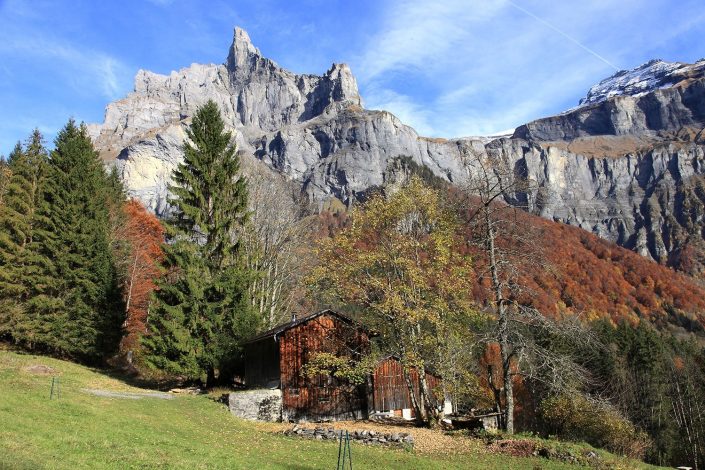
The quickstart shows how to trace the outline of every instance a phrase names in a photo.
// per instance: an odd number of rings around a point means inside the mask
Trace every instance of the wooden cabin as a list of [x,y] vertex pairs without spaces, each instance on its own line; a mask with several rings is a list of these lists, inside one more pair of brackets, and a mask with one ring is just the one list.
[[[357,360],[370,352],[370,333],[358,323],[344,315],[330,310],[325,310],[298,318],[260,334],[245,344],[245,362],[244,379],[246,387],[253,390],[269,390],[266,414],[258,411],[247,412],[248,416],[271,416],[272,391],[281,397],[281,421],[316,421],[366,418],[374,414],[412,418],[413,414],[410,395],[403,374],[402,366],[398,358],[390,356],[380,361],[366,383],[362,385],[353,385],[329,375],[320,374],[314,378],[303,375],[303,368],[316,353],[324,352]],[[428,372],[426,378],[429,387],[432,391],[441,385],[441,378]],[[411,370],[411,377],[418,397],[419,381],[417,371]],[[242,402],[248,400],[246,394],[232,394]],[[247,404],[239,403],[230,409],[247,409]],[[264,395],[255,392],[254,398],[260,401]]]
[[305,377],[303,367],[315,353],[328,352],[340,357],[350,357],[356,361],[369,351],[369,338],[366,330],[346,316],[330,310],[323,310],[279,326],[263,333],[249,341],[245,347],[245,383],[248,388],[277,388],[281,390],[282,406],[282,419],[286,421],[311,420],[315,421],[349,419],[361,419],[367,415],[366,387],[341,383],[332,376]]

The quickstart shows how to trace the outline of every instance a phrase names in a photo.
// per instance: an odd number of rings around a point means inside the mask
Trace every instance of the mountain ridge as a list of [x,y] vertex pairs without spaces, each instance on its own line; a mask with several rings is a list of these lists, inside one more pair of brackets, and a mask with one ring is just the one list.
[[[705,173],[701,130],[705,119],[705,78],[694,73],[674,86],[653,89],[639,96],[618,95],[520,126],[509,137],[487,138],[434,139],[421,136],[389,112],[364,109],[353,74],[345,64],[334,64],[324,75],[294,74],[261,55],[244,30],[236,27],[225,64],[193,65],[165,76],[142,71],[136,75],[135,92],[107,106],[105,123],[89,127],[103,158],[115,162],[131,194],[142,200],[151,210],[160,213],[166,210],[166,189],[171,171],[180,160],[184,131],[194,110],[208,99],[214,99],[235,134],[240,151],[255,158],[300,185],[303,194],[320,206],[335,198],[348,205],[364,197],[369,189],[387,184],[389,166],[396,158],[407,157],[449,182],[460,183],[468,175],[463,162],[473,158],[499,158],[520,175],[536,182],[537,189],[506,202],[527,204],[530,211],[549,219],[577,226],[666,264],[685,247],[679,240],[691,237],[702,240],[705,236],[693,228],[705,225],[699,211],[683,211],[675,190]],[[696,191],[692,202],[697,208],[705,204],[705,198]]]

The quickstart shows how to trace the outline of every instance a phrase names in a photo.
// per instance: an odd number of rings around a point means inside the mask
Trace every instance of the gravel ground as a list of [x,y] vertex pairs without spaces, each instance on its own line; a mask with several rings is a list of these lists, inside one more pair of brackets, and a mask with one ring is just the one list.
[[[437,429],[417,428],[409,425],[403,426],[379,423],[371,421],[337,421],[339,422],[316,423],[303,423],[298,426],[308,428],[323,427],[327,429],[331,427],[337,430],[347,430],[352,432],[356,430],[372,430],[383,433],[395,433],[404,432],[414,436],[414,448],[417,452],[431,454],[441,453],[446,454],[453,454],[486,451],[484,445],[478,440],[460,436],[453,436],[445,434],[443,430]],[[260,428],[274,432],[282,432],[293,427],[294,423],[256,423]]]

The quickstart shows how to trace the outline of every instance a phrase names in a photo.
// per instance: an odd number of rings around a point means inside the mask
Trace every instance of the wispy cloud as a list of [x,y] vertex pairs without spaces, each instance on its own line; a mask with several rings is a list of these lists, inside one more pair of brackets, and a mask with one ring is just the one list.
[[78,48],[63,40],[54,38],[50,39],[36,35],[32,37],[8,37],[2,38],[0,34],[0,55],[5,56],[11,56],[18,57],[35,64],[39,61],[52,61],[56,63],[55,70],[63,75],[64,79],[76,90],[85,91],[97,88],[105,98],[114,99],[124,93],[132,71],[120,60],[108,54],[86,48]]
[[[652,57],[636,58],[658,45],[661,35],[673,38],[698,26],[692,19],[703,15],[695,0],[684,0],[683,11],[671,12],[667,0],[625,0],[618,3],[607,0],[597,0],[582,3],[517,0],[447,0],[438,5],[421,0],[398,0],[389,4],[377,32],[371,36],[353,65],[358,74],[363,96],[370,107],[387,109],[406,118],[406,122],[423,133],[429,131],[445,137],[486,134],[513,127],[545,115],[557,113],[577,104],[577,99],[593,84],[620,69],[633,67]],[[665,57],[677,61],[682,57]]]
[[516,9],[536,20],[551,30],[559,34],[578,46],[579,47],[603,62],[617,71],[620,69],[604,57],[572,36],[562,30],[551,23],[511,1],[506,2]]
[[372,80],[386,73],[413,70],[417,71],[432,70],[436,64],[448,57],[450,52],[462,50],[462,44],[469,36],[473,24],[489,20],[505,5],[506,0],[490,0],[475,2],[471,7],[466,0],[450,0],[433,4],[418,0],[402,0],[392,4],[386,12],[388,18],[383,29],[369,41],[367,49],[359,59],[361,79],[365,81]]
[[408,96],[399,93],[389,89],[368,89],[366,96],[367,101],[373,103],[372,108],[376,109],[392,111],[403,123],[413,125],[416,131],[423,135],[434,135],[438,131],[432,126],[433,114],[430,110]]

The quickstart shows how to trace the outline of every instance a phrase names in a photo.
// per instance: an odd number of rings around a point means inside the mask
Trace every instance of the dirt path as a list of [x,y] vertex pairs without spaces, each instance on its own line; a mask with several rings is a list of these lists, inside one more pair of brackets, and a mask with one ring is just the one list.
[[123,392],[117,392],[108,390],[96,389],[81,389],[83,392],[98,396],[105,397],[114,398],[135,399],[150,398],[165,399],[169,400],[174,398],[174,395],[168,393],[160,392],[135,393]]

